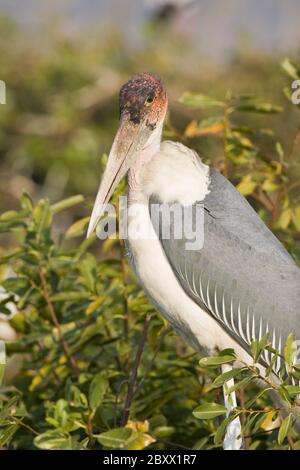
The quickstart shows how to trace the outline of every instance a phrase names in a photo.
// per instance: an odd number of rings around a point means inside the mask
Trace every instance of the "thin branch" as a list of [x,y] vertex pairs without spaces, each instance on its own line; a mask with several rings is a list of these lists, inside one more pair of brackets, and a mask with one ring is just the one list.
[[227,104],[224,108],[224,117],[223,115],[224,122],[223,141],[224,164],[224,168],[223,173],[225,177],[228,177],[228,153],[227,149],[228,145],[228,138],[230,129],[230,125],[228,115],[228,109]]
[[287,436],[287,439],[290,446],[291,450],[296,450],[295,444],[294,443],[289,433]]
[[140,389],[144,382],[146,378],[150,373],[153,367],[157,356],[163,343],[163,341],[166,336],[171,330],[171,328],[166,328],[166,330],[162,333],[157,346],[154,353],[149,365],[147,369],[139,382],[136,387],[134,393],[136,393],[138,389]]
[[255,192],[251,194],[251,197],[261,204],[268,212],[272,213],[274,207],[271,201],[265,197],[263,193],[259,193]]
[[[238,389],[238,397],[240,402],[241,408],[245,408],[245,394],[244,389],[240,389],[239,391]],[[250,441],[249,437],[244,437],[245,446],[245,450],[249,450],[250,445]],[[244,413],[241,413],[240,419],[241,417],[241,421],[242,429],[245,425],[246,421],[246,417]]]
[[[286,437],[290,447],[290,450],[296,450],[296,448],[292,438],[289,432]],[[281,416],[279,418],[282,425],[283,419],[283,417]]]
[[127,396],[126,397],[125,404],[121,420],[121,426],[125,426],[128,420],[130,412],[131,405],[134,397],[134,392],[138,369],[140,364],[147,337],[148,330],[151,319],[151,315],[147,315],[145,320],[143,329],[142,333],[138,347],[134,363],[131,375],[128,382]]
[[300,130],[299,128],[293,140],[291,148],[289,153],[287,157],[287,160],[291,161],[293,157],[296,149],[300,141]]
[[124,251],[125,249],[123,240],[120,239],[121,259],[120,258],[122,276],[123,286],[123,295],[124,317],[124,337],[127,341],[128,338],[129,328],[129,319],[128,298],[127,280],[128,276],[127,269],[126,259],[125,261]]
[[289,186],[288,185],[287,191],[289,192],[293,189],[297,187],[299,187],[300,190],[300,182],[299,180],[294,182]]
[[16,423],[28,431],[35,435],[39,435],[39,433],[30,426],[26,424],[21,420],[14,416],[10,416],[9,418]]
[[69,361],[74,372],[77,374],[79,373],[79,369],[75,360],[71,354],[70,349],[68,344],[64,338],[60,323],[59,323],[53,304],[51,300],[49,291],[46,279],[42,268],[40,268],[39,273],[42,285],[44,297],[46,301],[48,308],[50,314],[53,322],[56,328],[61,342],[66,355]]
[[87,432],[89,439],[89,446],[92,447],[95,440],[93,434],[93,421],[94,413],[96,412],[93,412],[88,415],[86,426],[87,426]]
[[162,439],[158,439],[160,440],[158,442],[174,447],[179,450],[181,449],[186,450],[190,450],[192,449],[181,444],[175,443],[174,442]]
[[117,388],[117,390],[114,402],[114,427],[117,427],[117,412],[119,400],[120,395],[121,391],[121,387],[122,389],[123,385],[128,384],[128,379],[122,381],[121,382]]

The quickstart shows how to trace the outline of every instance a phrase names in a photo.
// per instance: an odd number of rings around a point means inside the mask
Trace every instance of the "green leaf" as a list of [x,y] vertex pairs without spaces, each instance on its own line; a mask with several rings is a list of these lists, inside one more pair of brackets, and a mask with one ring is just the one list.
[[85,291],[77,291],[71,292],[73,291],[68,291],[66,292],[62,292],[51,296],[51,300],[54,302],[76,301],[83,300],[87,299],[86,300],[90,299],[91,295],[89,292]]
[[292,214],[292,220],[294,225],[296,229],[296,230],[300,232],[300,205],[299,205],[293,209]]
[[207,357],[203,358],[199,361],[199,365],[202,367],[216,367],[223,364],[233,363],[237,359],[233,356],[231,355],[227,355],[221,356],[221,355],[219,356]]
[[290,333],[287,338],[284,349],[284,358],[290,370],[292,368],[294,359],[294,356],[297,349],[295,342],[293,333]]
[[214,381],[211,386],[211,388],[217,388],[223,385],[224,383],[240,374],[244,369],[232,369],[232,370],[225,372],[218,376]]
[[252,175],[250,174],[246,174],[248,175],[245,175],[237,186],[237,189],[242,195],[247,196],[252,194],[255,189],[257,185],[257,184],[254,180],[253,182]]
[[84,278],[85,284],[86,286],[89,290],[94,291],[95,289],[95,284],[97,276],[97,263],[95,258],[92,254],[88,253],[84,258],[80,264],[80,271]]
[[50,208],[53,215],[57,214],[57,213],[70,208],[84,201],[84,197],[81,195],[77,195],[70,197],[52,205],[51,206]]
[[276,142],[276,146],[275,147],[278,155],[280,159],[280,161],[283,161],[284,159],[284,150],[281,143],[280,142]]
[[40,233],[43,229],[48,228],[51,224],[52,220],[52,216],[50,208],[49,203],[46,199],[41,199],[35,207],[33,211],[33,219],[36,225],[37,232]]
[[7,292],[12,292],[17,295],[22,296],[28,291],[29,285],[28,279],[25,277],[20,277],[22,276],[18,277],[14,277],[8,278],[4,281],[3,280],[2,285]]
[[[274,370],[274,366],[277,360],[278,356],[278,352],[273,350],[272,352],[271,359],[271,360],[268,367],[264,370],[266,371],[265,373],[266,377],[269,377],[273,370]],[[267,348],[268,350],[274,348]]]
[[70,408],[69,402],[67,400],[60,398],[57,402],[53,404],[49,404],[48,408],[49,408],[46,419],[47,422],[61,431],[67,433],[76,430],[81,426],[80,422],[81,414],[78,412],[73,412]]
[[250,346],[252,355],[255,364],[256,363],[258,362],[263,351],[266,347],[269,341],[269,335],[267,334],[262,337],[261,340],[253,340]]
[[226,407],[223,405],[215,403],[206,403],[199,406],[193,410],[193,414],[195,418],[200,419],[212,419],[218,416],[220,416],[226,414]]
[[278,220],[277,219],[276,226],[279,228],[283,230],[286,230],[290,224],[290,223],[292,219],[292,209],[288,207],[289,208],[284,209],[281,213]]
[[278,444],[281,445],[284,441],[287,436],[291,426],[292,421],[292,417],[290,413],[282,422],[278,433]]
[[155,439],[147,433],[134,430],[132,437],[128,440],[124,448],[126,450],[142,450],[146,447],[150,445],[151,443],[155,442]]
[[20,217],[19,212],[12,210],[4,212],[0,216],[0,221],[6,222],[10,222],[16,220]]
[[9,425],[3,429],[1,429],[0,436],[0,446],[2,447],[9,443],[11,439],[15,433],[19,428],[19,425],[17,424],[12,424],[10,425]]
[[104,432],[97,436],[98,442],[104,446],[110,449],[124,449],[134,434],[134,430],[130,428],[116,428],[109,431]]
[[66,233],[66,239],[76,238],[85,234],[86,227],[89,221],[90,217],[86,217],[77,221],[69,227]]
[[296,80],[300,78],[300,68],[293,62],[290,59],[286,58],[282,61],[281,66],[286,73],[292,78]]
[[172,426],[159,426],[155,428],[152,433],[155,438],[158,439],[164,439],[169,437],[176,432],[176,428]]
[[5,370],[5,364],[4,364],[0,362],[0,388],[1,386],[3,381]]
[[285,384],[285,389],[286,389],[289,395],[291,395],[291,396],[300,394],[300,386],[286,385]]
[[200,439],[193,445],[192,450],[202,450],[207,449],[207,445],[210,438],[209,436],[206,436]]
[[96,375],[93,379],[90,385],[89,392],[89,400],[90,408],[94,411],[99,407],[109,386],[109,384],[107,376],[107,371],[103,371],[96,374]]
[[88,406],[88,401],[85,395],[81,392],[79,388],[72,384],[71,385],[68,391],[68,396],[70,405],[73,407],[86,409]]
[[31,212],[33,208],[33,202],[29,194],[25,192],[24,192],[21,197],[20,199],[21,207],[25,210]]
[[199,93],[186,92],[180,97],[179,102],[181,103],[188,107],[196,109],[206,109],[214,107],[224,107],[225,103],[207,95],[206,95]]
[[72,442],[69,434],[62,432],[58,430],[50,430],[35,437],[34,442],[35,446],[40,449],[47,450],[72,450]]
[[239,415],[235,413],[234,413],[229,416],[225,418],[217,429],[214,435],[214,444],[218,446],[220,446],[222,443],[224,438],[225,432],[226,434],[227,426]]
[[278,392],[282,400],[289,405],[290,405],[292,401],[290,396],[287,390],[284,385],[282,385],[278,388]]
[[240,381],[236,383],[230,387],[226,390],[226,395],[228,395],[233,392],[239,389],[240,388],[244,387],[249,383],[250,383],[254,376],[249,376],[247,377],[246,377]]
[[265,179],[265,180],[262,185],[263,192],[264,191],[268,193],[271,193],[279,189],[280,188],[279,184],[275,183],[274,184],[273,177]]
[[247,409],[251,408],[254,404],[259,402],[259,399],[268,391],[272,389],[270,388],[266,388],[260,391],[256,394],[252,398],[247,401],[245,405],[246,409]]
[[254,103],[252,104],[242,105],[235,108],[237,111],[250,113],[269,114],[274,114],[279,113],[283,111],[283,108],[280,106],[273,105],[269,103]]
[[26,318],[24,314],[22,313],[16,313],[10,318],[9,323],[17,332],[24,333],[26,332]]

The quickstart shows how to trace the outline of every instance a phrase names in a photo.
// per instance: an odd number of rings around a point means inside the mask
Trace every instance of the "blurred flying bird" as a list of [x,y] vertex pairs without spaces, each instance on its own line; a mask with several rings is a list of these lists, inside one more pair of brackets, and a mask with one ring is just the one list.
[[151,9],[152,15],[154,19],[162,21],[166,21],[172,18],[177,14],[179,14],[187,9],[187,8],[192,6],[199,2],[199,0],[146,0],[146,5]]

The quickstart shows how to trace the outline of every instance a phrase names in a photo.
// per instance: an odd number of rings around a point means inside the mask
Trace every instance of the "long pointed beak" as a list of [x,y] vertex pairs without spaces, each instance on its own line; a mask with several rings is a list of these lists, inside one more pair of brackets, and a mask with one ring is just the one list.
[[109,156],[107,165],[104,172],[98,191],[89,224],[87,235],[88,238],[96,228],[101,218],[105,212],[105,206],[109,201],[117,185],[125,175],[134,162],[138,154],[146,144],[151,132],[143,121],[139,124],[135,124],[129,120],[127,116],[121,118],[119,128],[114,140]]

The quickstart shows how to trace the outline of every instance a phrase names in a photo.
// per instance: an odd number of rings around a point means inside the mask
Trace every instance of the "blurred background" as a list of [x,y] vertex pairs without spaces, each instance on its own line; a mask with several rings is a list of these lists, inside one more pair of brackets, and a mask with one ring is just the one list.
[[[36,199],[46,196],[53,202],[70,195],[80,193],[91,197],[95,194],[101,170],[100,156],[109,150],[118,119],[117,96],[120,85],[133,74],[145,70],[158,73],[166,83],[169,92],[172,124],[180,135],[194,115],[177,101],[185,90],[207,93],[222,99],[229,88],[235,94],[256,94],[285,107],[285,113],[271,117],[269,123],[284,147],[290,145],[300,120],[293,106],[288,106],[282,90],[289,83],[280,66],[280,62],[286,57],[297,60],[299,49],[300,30],[298,26],[300,15],[300,3],[296,0],[192,0],[47,0],[0,0],[0,79],[6,82],[7,90],[6,105],[0,105],[0,211],[18,207],[18,198],[25,189]],[[212,162],[220,156],[222,144],[208,134],[187,143],[199,151],[205,160]],[[270,153],[274,152],[274,139],[264,137],[263,145]],[[252,125],[262,126],[264,117],[254,116]],[[61,222],[64,226],[71,222],[72,213],[67,213]]]

